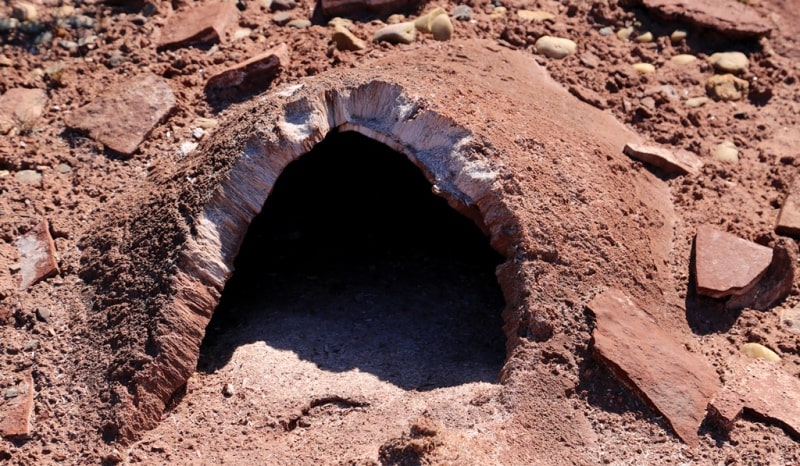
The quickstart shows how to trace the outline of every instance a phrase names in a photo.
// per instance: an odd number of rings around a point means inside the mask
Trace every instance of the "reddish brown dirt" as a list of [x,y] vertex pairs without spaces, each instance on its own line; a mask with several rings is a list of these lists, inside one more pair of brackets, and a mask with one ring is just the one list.
[[[160,425],[129,446],[115,442],[105,405],[115,402],[111,393],[86,384],[106,376],[91,373],[112,359],[105,347],[115,341],[86,341],[97,291],[80,275],[86,239],[123,224],[124,212],[113,223],[103,224],[104,207],[121,199],[154,198],[141,192],[144,178],[166,176],[182,158],[180,143],[191,140],[197,117],[226,119],[252,94],[204,94],[205,78],[282,42],[291,48],[291,61],[269,88],[329,70],[353,68],[361,62],[437,46],[427,36],[408,46],[373,44],[362,53],[329,51],[325,22],[303,30],[274,26],[271,12],[250,0],[238,23],[255,31],[250,38],[224,42],[214,49],[192,47],[157,52],[157,35],[173,5],[157,1],[159,12],[142,23],[131,10],[90,1],[78,4],[78,11],[96,19],[95,29],[54,31],[72,40],[93,33],[101,39],[72,54],[58,46],[35,46],[30,35],[0,35],[1,52],[13,65],[0,67],[0,94],[15,86],[47,89],[49,100],[42,119],[20,134],[0,138],[0,198],[0,388],[3,392],[31,369],[36,390],[32,437],[0,441],[0,462],[15,464],[86,464],[121,461],[140,464],[372,464],[418,458],[428,464],[612,463],[793,464],[800,462],[800,443],[780,427],[748,417],[738,422],[728,438],[711,423],[701,429],[701,446],[691,450],[674,436],[665,422],[593,360],[577,341],[588,341],[589,329],[582,303],[571,303],[559,314],[560,328],[575,329],[563,346],[575,350],[573,360],[541,353],[534,345],[519,345],[510,368],[517,375],[502,387],[491,375],[499,365],[490,340],[486,352],[465,355],[455,327],[462,327],[474,346],[474,329],[486,324],[475,315],[470,328],[448,314],[412,329],[408,319],[369,321],[364,306],[388,314],[431,304],[453,310],[497,307],[495,291],[470,267],[436,256],[428,269],[413,268],[418,262],[387,257],[380,267],[345,271],[353,282],[344,287],[337,274],[279,274],[288,281],[266,303],[263,294],[234,304],[240,311],[211,324],[216,336],[205,343],[199,368]],[[769,39],[735,42],[689,29],[690,41],[674,46],[666,36],[681,25],[655,20],[633,2],[524,2],[508,0],[509,18],[490,19],[490,2],[472,3],[475,23],[455,22],[454,43],[478,37],[532,55],[535,39],[544,34],[567,36],[578,42],[578,54],[559,61],[534,55],[564,87],[612,113],[648,140],[696,152],[706,164],[699,176],[667,178],[677,216],[669,271],[682,302],[669,304],[675,312],[659,321],[691,350],[710,360],[723,380],[737,367],[741,343],[756,341],[779,351],[786,371],[796,377],[800,371],[800,338],[780,329],[778,313],[800,303],[797,283],[786,300],[768,311],[725,312],[722,302],[695,296],[690,269],[692,241],[697,225],[706,223],[765,245],[774,245],[776,213],[800,165],[800,83],[800,4],[795,0],[760,0],[750,5],[776,27]],[[169,79],[178,101],[177,109],[127,160],[107,151],[90,139],[65,129],[63,114],[80,107],[108,85],[145,69]],[[660,86],[670,85],[680,99],[705,95],[704,80],[714,72],[704,60],[679,68],[668,62],[677,53],[705,55],[724,50],[743,50],[750,58],[748,99],[732,103],[711,102],[694,110],[665,95]],[[15,240],[45,217],[51,224],[61,274],[18,293]],[[655,34],[656,41],[647,45],[598,34],[601,28],[632,25]],[[420,343],[398,337],[391,330],[429,340],[450,331],[434,358],[402,350]],[[360,334],[378,348],[372,370],[354,370],[368,363],[348,351]],[[740,148],[740,162],[730,165],[711,159],[714,146],[730,139]],[[526,24],[512,14],[520,8],[543,9],[558,14],[554,22]],[[27,168],[44,174],[40,186],[21,184],[14,175]],[[352,28],[367,39],[380,25],[368,16]],[[655,63],[656,74],[637,75],[629,65],[641,61]],[[41,17],[49,18],[59,2],[37,2]],[[313,1],[301,0],[294,13],[311,17]],[[554,411],[555,399],[566,399],[573,412]],[[569,275],[577,289],[586,275],[582,270]],[[115,354],[135,366],[143,355]],[[307,311],[308,303],[322,304],[322,316]],[[467,368],[446,376],[455,359]],[[0,18],[10,15],[11,5],[0,6]],[[51,310],[47,320],[36,316],[37,309]],[[227,383],[234,385],[231,397],[222,394]],[[251,310],[274,306],[267,316]],[[55,74],[50,67],[61,62],[65,70]],[[119,302],[147,297],[120,295]],[[457,3],[439,3],[450,12]],[[645,170],[637,162],[627,168]]]

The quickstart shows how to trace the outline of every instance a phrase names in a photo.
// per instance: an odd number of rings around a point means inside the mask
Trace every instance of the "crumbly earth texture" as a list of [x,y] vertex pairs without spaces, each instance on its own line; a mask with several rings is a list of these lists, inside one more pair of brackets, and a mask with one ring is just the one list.
[[[468,381],[440,374],[453,365],[405,350],[406,339],[373,342],[395,350],[357,364],[380,367],[370,371],[337,366],[350,344],[367,334],[388,335],[419,332],[420,341],[437,340],[461,323],[442,321],[427,329],[411,328],[406,320],[373,322],[367,312],[438,305],[461,309],[497,306],[466,279],[429,283],[464,271],[453,264],[433,265],[406,289],[392,277],[350,270],[353,285],[341,292],[338,280],[314,276],[272,285],[282,310],[269,316],[248,312],[260,298],[244,301],[240,324],[218,323],[224,329],[204,346],[201,364],[157,427],[132,443],[118,442],[102,408],[115,400],[99,398],[104,391],[86,385],[103,358],[111,359],[115,341],[85,341],[94,318],[94,277],[81,276],[84,240],[107,228],[112,238],[119,224],[98,222],[105,207],[120,199],[153,198],[138,191],[146,178],[163,176],[191,156],[190,145],[216,129],[209,120],[223,121],[254,95],[325,71],[355,67],[368,60],[413,56],[414,51],[437,46],[431,36],[419,33],[411,45],[368,42],[364,51],[338,51],[328,43],[333,30],[312,0],[301,0],[290,10],[292,19],[310,19],[310,27],[280,26],[282,10],[258,0],[239,1],[240,13],[220,43],[160,50],[158,36],[171,14],[206,3],[201,1],[67,2],[33,1],[42,28],[0,30],[0,94],[19,87],[45,89],[48,99],[41,118],[17,123],[0,141],[0,391],[4,399],[30,373],[35,387],[31,436],[0,440],[0,462],[11,464],[214,464],[594,464],[797,464],[800,460],[800,440],[778,425],[745,415],[727,435],[710,421],[700,429],[700,446],[688,448],[671,432],[668,423],[592,358],[588,347],[591,331],[583,302],[568,302],[557,314],[561,327],[573,330],[563,347],[575,350],[572,357],[542,352],[522,342],[507,369],[518,374],[505,386],[463,357]],[[754,341],[779,352],[783,369],[796,379],[800,370],[800,336],[781,327],[780,314],[800,304],[797,282],[787,298],[767,311],[728,311],[722,301],[696,296],[690,262],[696,228],[703,223],[769,247],[776,243],[775,219],[800,165],[800,1],[760,0],[746,3],[773,28],[769,37],[731,39],[652,15],[636,1],[509,1],[502,16],[491,2],[470,1],[471,21],[454,21],[453,46],[476,37],[532,56],[575,96],[610,113],[652,143],[696,153],[705,164],[698,174],[679,176],[656,172],[669,187],[677,218],[669,267],[682,307],[658,322],[692,351],[709,360],[724,383],[745,363],[740,347]],[[120,81],[148,71],[169,81],[177,104],[129,157],[108,151],[98,142],[65,126],[65,116]],[[208,77],[284,43],[291,53],[281,72],[261,88],[205,91]],[[17,240],[44,219],[49,221],[60,273],[20,292]],[[742,100],[697,102],[714,70],[705,59],[715,52],[744,51],[750,65],[736,76],[750,84]],[[534,43],[543,35],[568,38],[577,43],[577,53],[557,60],[536,53]],[[351,32],[366,40],[390,20],[388,14],[352,15]],[[460,3],[440,1],[397,12],[412,20],[439,5],[451,14]],[[726,140],[738,147],[738,163],[714,159],[715,148]],[[346,313],[334,304],[311,313],[308,308],[333,294],[354,305]],[[552,12],[551,20],[527,21],[516,15],[520,9]],[[413,361],[427,359],[433,383],[417,376]],[[573,262],[575,287],[590,273]],[[683,53],[700,57],[681,66],[669,59]],[[12,17],[12,1],[0,5],[0,20]],[[553,410],[554,400],[567,400],[573,411]],[[636,72],[635,63],[655,64],[654,73]],[[674,43],[669,35],[685,29],[688,38]],[[268,326],[277,336],[267,343],[260,337]],[[341,314],[363,327],[342,326]],[[614,33],[633,26],[628,41]],[[401,270],[404,264],[395,260],[386,271]],[[508,75],[507,86],[527,85]],[[628,170],[650,169],[631,160]],[[148,297],[121,295],[120,302]],[[651,42],[635,39],[651,31]],[[30,169],[42,175],[31,182]],[[458,89],[458,71],[450,79]],[[521,406],[515,399],[535,400]]]

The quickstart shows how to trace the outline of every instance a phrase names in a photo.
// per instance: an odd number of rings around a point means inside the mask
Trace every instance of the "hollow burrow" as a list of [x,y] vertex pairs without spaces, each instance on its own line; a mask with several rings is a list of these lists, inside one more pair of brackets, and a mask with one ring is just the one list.
[[97,351],[90,382],[106,405],[106,437],[128,439],[158,424],[166,404],[194,372],[203,338],[249,227],[287,166],[319,145],[330,132],[355,132],[402,154],[421,171],[435,193],[487,235],[493,249],[506,258],[496,271],[506,304],[502,317],[507,344],[503,381],[512,383],[519,369],[530,370],[537,345],[570,361],[574,348],[584,346],[589,336],[583,312],[585,303],[601,287],[619,286],[656,310],[664,307],[667,260],[671,243],[673,215],[665,185],[648,173],[634,169],[621,152],[623,145],[640,139],[609,115],[578,101],[553,81],[530,57],[479,41],[404,52],[349,70],[335,70],[262,95],[231,113],[215,135],[173,169],[158,167],[145,183],[146,198],[126,198],[99,215],[97,234],[84,240],[83,277],[93,285],[94,321],[87,339]]
[[431,185],[405,156],[355,132],[331,132],[307,154],[290,164],[279,177],[261,213],[251,223],[234,265],[236,270],[227,284],[207,330],[197,369],[212,372],[226,365],[238,346],[261,340],[275,348],[290,350],[325,371],[341,372],[356,369],[367,372],[406,390],[426,390],[478,381],[496,382],[505,356],[501,317],[503,299],[494,272],[503,258],[489,247],[488,240],[472,222],[449,207],[444,199],[431,194]]

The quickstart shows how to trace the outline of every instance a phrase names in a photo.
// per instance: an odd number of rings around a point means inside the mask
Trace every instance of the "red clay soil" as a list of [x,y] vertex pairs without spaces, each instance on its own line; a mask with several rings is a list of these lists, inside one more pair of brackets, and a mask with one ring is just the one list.
[[[0,32],[0,94],[17,87],[44,89],[48,98],[40,119],[15,126],[0,142],[0,427],[32,399],[27,434],[0,439],[0,461],[9,464],[796,464],[800,462],[800,440],[792,429],[749,411],[728,426],[709,418],[699,429],[697,447],[686,446],[665,418],[593,355],[594,318],[586,306],[597,295],[611,287],[623,289],[676,344],[712,365],[721,383],[728,384],[750,361],[740,352],[744,343],[759,342],[780,354],[781,381],[790,385],[800,374],[800,337],[782,326],[780,316],[800,303],[800,288],[766,310],[726,309],[726,301],[698,296],[692,274],[693,241],[697,227],[707,224],[768,247],[794,240],[776,235],[774,222],[800,166],[800,4],[797,1],[760,0],[745,5],[772,28],[768,36],[735,38],[650,12],[639,2],[502,1],[508,12],[499,17],[490,2],[470,2],[472,21],[454,21],[454,35],[446,44],[421,33],[409,46],[369,42],[366,51],[344,52],[329,46],[331,29],[312,1],[302,0],[290,11],[296,18],[311,18],[308,29],[279,26],[272,21],[278,13],[258,1],[239,1],[244,7],[219,44],[158,49],[162,28],[174,13],[207,2],[163,1],[127,7],[84,1],[67,17],[92,18],[88,29],[53,20],[61,2],[34,2],[54,42],[35,44],[36,33]],[[203,283],[204,312],[174,347],[187,349],[179,357],[162,360],[169,330],[180,330],[173,311],[180,308],[179,279],[205,211],[244,163],[243,155],[255,133],[260,141],[284,140],[275,122],[303,123],[286,117],[286,106],[301,97],[327,99],[338,92],[378,81],[396,83],[401,96],[419,105],[421,118],[442,117],[442,128],[465,129],[472,160],[497,169],[494,184],[480,188],[473,204],[456,198],[426,164],[419,147],[385,146],[368,139],[315,130],[295,157],[319,145],[331,161],[354,146],[399,164],[375,165],[398,184],[384,186],[370,177],[362,162],[287,168],[275,184],[256,192],[268,201],[246,238],[248,220],[232,227],[234,248],[221,261],[224,288]],[[177,104],[128,158],[67,127],[65,121],[102,92],[147,71],[168,81]],[[205,91],[209,77],[281,44],[288,45],[290,59],[273,79],[256,88]],[[704,58],[722,50],[746,52],[750,66],[737,76],[750,84],[742,100],[687,106],[687,98],[706,96],[707,79],[715,74]],[[18,239],[47,219],[60,273],[21,290]],[[625,142],[648,142],[695,153],[705,165],[698,173],[678,177],[646,166],[621,152]],[[543,35],[570,37],[578,51],[560,61],[536,53],[534,42]],[[387,16],[355,16],[351,31],[366,40],[388,20]],[[714,159],[717,144],[733,141],[740,151],[738,163]],[[516,17],[517,9],[547,10],[554,20],[531,22]],[[348,127],[391,145],[393,140],[365,123]],[[695,54],[699,60],[679,67],[669,59],[677,54]],[[655,64],[655,73],[636,73],[631,64]],[[631,41],[612,33],[627,26],[634,28]],[[688,31],[687,40],[670,42],[672,30]],[[413,20],[433,4],[402,12]],[[403,216],[403,200],[414,199],[416,208]],[[458,210],[479,225],[446,216]],[[632,39],[649,30],[655,39],[644,43]],[[0,7],[0,18],[9,18],[11,4]],[[364,200],[359,212],[341,208]],[[376,214],[391,204],[397,215]],[[458,3],[438,3],[451,13]]]

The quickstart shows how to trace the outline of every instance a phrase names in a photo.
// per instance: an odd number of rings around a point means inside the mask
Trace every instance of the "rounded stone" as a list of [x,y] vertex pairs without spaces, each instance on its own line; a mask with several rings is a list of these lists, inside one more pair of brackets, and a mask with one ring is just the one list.
[[446,41],[450,39],[454,31],[454,28],[452,23],[447,15],[437,15],[431,24],[431,32],[435,40],[440,41]]
[[721,53],[713,53],[708,59],[708,61],[718,72],[738,74],[746,70],[749,64],[748,58],[744,53],[738,52],[723,52]]
[[549,36],[542,36],[536,41],[535,45],[537,52],[543,54],[549,58],[562,59],[575,53],[577,49],[577,44],[573,41],[569,39]]
[[22,170],[16,173],[16,178],[20,183],[30,185],[36,185],[41,183],[42,179],[42,174],[34,170]]
[[637,63],[632,65],[633,68],[636,72],[646,74],[655,72],[655,68],[654,65],[647,63]]
[[299,29],[305,29],[311,26],[311,21],[310,21],[306,19],[294,19],[296,20],[289,21],[287,24],[288,27]]
[[434,19],[441,15],[446,15],[446,11],[442,7],[438,7],[433,10],[415,20],[413,24],[416,29],[421,32],[426,33],[430,33]]
[[678,43],[684,40],[687,36],[687,32],[682,30],[676,30],[671,33],[670,38],[671,42],[676,43]]
[[519,10],[517,13],[518,17],[524,20],[538,22],[555,19],[553,18],[557,17],[553,14],[545,11],[537,10],[534,11],[530,10]]
[[709,101],[709,97],[693,97],[695,98],[690,98],[686,100],[685,105],[691,108],[696,108],[704,105]]
[[627,27],[619,30],[618,30],[616,34],[619,39],[624,40],[628,40],[632,34],[635,28],[631,27]]
[[471,12],[471,8],[467,5],[458,5],[453,11],[453,16],[456,20],[463,21],[468,21],[472,19]]
[[688,54],[678,54],[670,58],[671,62],[677,65],[681,66],[689,64],[694,62],[698,59],[696,56]]
[[654,38],[653,34],[650,32],[646,32],[636,37],[636,42],[643,43],[648,43],[653,42]]
[[726,162],[735,163],[739,161],[739,152],[737,146],[731,141],[724,141],[717,145],[714,151],[714,158],[719,161]]
[[760,344],[756,343],[747,343],[742,346],[742,350],[749,358],[754,359],[763,359],[772,362],[778,362],[782,359],[777,354],[768,348]]
[[350,31],[343,26],[338,24],[334,26],[334,30],[330,39],[335,43],[337,49],[340,50],[356,51],[366,49],[367,47],[366,43],[361,39],[356,36]]
[[415,33],[416,31],[414,22],[407,22],[390,25],[382,28],[375,32],[373,39],[376,42],[384,41],[393,44],[411,44],[415,39]]

